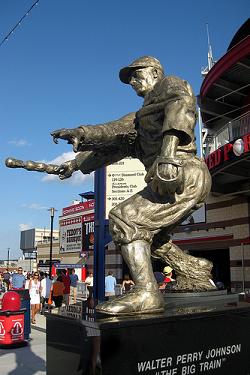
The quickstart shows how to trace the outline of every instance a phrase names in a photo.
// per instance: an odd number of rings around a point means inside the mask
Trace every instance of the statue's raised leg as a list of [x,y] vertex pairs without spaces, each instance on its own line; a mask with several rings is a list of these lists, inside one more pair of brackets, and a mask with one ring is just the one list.
[[212,262],[211,262],[206,259],[202,258],[198,258],[185,253],[176,245],[170,240],[152,253],[152,257],[159,259],[168,264],[175,270],[176,276],[176,284],[175,289],[181,291],[204,291],[216,289],[210,281],[212,279],[211,272],[213,266]]

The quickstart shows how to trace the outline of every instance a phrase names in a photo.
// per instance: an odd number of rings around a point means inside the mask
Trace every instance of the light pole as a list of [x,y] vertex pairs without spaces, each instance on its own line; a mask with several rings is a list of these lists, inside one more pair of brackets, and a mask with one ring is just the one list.
[[53,225],[55,209],[56,208],[52,207],[51,208],[47,210],[50,211],[51,222],[50,237],[50,249],[49,266],[49,276],[51,279],[52,273],[52,257],[53,241]]
[[8,250],[7,255],[7,269],[9,269],[9,265],[10,255],[10,248],[7,248],[7,252]]

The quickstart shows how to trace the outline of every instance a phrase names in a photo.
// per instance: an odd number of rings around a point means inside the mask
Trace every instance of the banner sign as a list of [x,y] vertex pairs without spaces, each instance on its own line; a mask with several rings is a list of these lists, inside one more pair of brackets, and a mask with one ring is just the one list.
[[79,252],[83,251],[82,250],[82,216],[72,218],[63,220],[60,221],[60,253]]
[[78,204],[63,208],[62,212],[62,216],[71,215],[77,213],[83,212],[85,211],[94,210],[94,200],[88,200],[90,201],[83,202]]

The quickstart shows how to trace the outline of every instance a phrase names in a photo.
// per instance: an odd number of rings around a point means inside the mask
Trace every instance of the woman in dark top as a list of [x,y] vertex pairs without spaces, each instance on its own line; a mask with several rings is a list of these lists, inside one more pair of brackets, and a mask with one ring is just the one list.
[[134,283],[130,278],[128,274],[125,274],[124,279],[122,285],[122,289],[124,293],[127,293],[131,288],[134,284]]
[[62,276],[58,276],[56,281],[52,284],[52,298],[55,304],[55,307],[61,307],[63,299],[64,290],[65,288],[64,284],[62,280]]

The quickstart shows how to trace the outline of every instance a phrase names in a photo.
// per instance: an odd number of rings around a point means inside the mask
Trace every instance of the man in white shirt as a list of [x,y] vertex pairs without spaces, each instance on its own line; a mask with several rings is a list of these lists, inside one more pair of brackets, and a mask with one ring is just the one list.
[[48,277],[47,273],[45,273],[45,277],[41,280],[41,294],[42,308],[41,313],[42,315],[45,309],[45,303],[47,303],[49,298],[52,284],[52,280]]
[[108,276],[105,277],[105,297],[114,296],[115,294],[115,285],[117,284],[116,279],[113,275],[113,273],[114,272],[110,271],[108,272]]
[[92,297],[93,295],[93,273],[91,272],[89,272],[88,276],[85,280],[85,284],[87,284],[87,288],[89,293],[89,297]]

